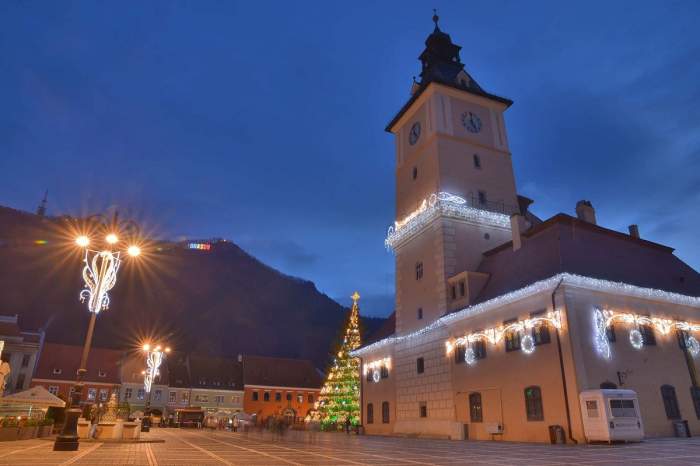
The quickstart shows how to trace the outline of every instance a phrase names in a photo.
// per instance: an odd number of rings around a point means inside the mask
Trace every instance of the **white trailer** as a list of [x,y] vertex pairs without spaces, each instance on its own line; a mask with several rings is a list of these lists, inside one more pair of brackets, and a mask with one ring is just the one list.
[[594,389],[582,391],[580,395],[580,402],[585,434],[588,442],[613,442],[617,441],[638,442],[643,439],[644,433],[637,395],[633,390],[613,389]]

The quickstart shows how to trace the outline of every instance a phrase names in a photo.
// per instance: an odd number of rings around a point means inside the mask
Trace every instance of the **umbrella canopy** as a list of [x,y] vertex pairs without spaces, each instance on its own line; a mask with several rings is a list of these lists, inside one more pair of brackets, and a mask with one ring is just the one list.
[[47,391],[43,386],[36,386],[27,390],[6,396],[0,398],[0,403],[6,405],[30,405],[36,407],[65,407],[65,402],[56,396]]

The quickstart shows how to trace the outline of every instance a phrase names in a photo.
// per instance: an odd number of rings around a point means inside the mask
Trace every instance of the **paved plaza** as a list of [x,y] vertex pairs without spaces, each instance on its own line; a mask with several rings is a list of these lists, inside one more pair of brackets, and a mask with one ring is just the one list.
[[623,445],[565,446],[491,442],[465,442],[419,439],[347,436],[343,434],[317,434],[302,441],[294,439],[288,435],[282,438],[249,434],[168,429],[155,429],[144,437],[164,442],[160,443],[117,444],[113,443],[84,442],[78,452],[52,452],[52,441],[41,439],[0,443],[0,465],[222,465],[416,465],[604,465],[626,465],[635,464],[658,465],[700,465],[700,438],[650,440],[640,444]]

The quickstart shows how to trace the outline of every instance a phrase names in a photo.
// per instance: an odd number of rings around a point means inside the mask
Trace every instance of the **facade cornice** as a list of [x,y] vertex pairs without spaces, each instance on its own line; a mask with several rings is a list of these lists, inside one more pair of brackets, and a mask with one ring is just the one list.
[[[32,378],[32,383],[34,382],[64,384],[74,384],[78,383],[74,380],[54,379]],[[81,381],[85,384],[104,386],[108,386],[112,387],[115,386],[119,386],[122,384],[119,382],[95,382],[88,380]]]
[[371,353],[383,347],[415,338],[457,322],[470,318],[535,295],[545,292],[551,292],[560,282],[565,286],[649,300],[691,307],[700,308],[700,297],[688,296],[657,289],[639,287],[629,284],[565,273],[561,273],[546,279],[486,301],[444,316],[422,329],[403,335],[389,337],[351,352],[351,356],[358,357]]
[[294,387],[273,386],[261,385],[254,385],[246,384],[245,387],[246,388],[261,390],[284,390],[291,391],[295,390],[300,391],[320,391],[322,388]]

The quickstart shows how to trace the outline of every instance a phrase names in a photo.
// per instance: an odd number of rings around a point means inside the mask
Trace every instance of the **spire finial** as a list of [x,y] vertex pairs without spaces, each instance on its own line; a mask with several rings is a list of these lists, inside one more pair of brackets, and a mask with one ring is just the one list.
[[42,217],[45,216],[46,212],[48,189],[47,189],[41,202],[37,209],[37,215]]
[[439,31],[438,20],[439,22],[439,17],[437,14],[437,10],[435,9],[433,9],[434,14],[432,18],[432,19],[435,24],[435,31]]
[[353,306],[355,306],[357,305],[357,301],[359,301],[360,297],[359,293],[356,290],[351,297],[351,298],[353,301]]

